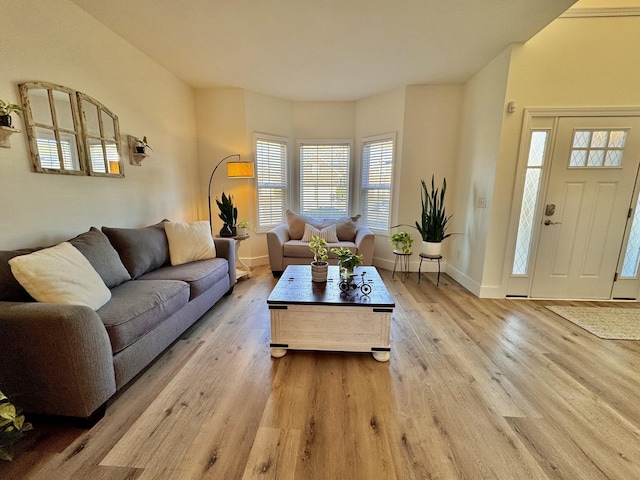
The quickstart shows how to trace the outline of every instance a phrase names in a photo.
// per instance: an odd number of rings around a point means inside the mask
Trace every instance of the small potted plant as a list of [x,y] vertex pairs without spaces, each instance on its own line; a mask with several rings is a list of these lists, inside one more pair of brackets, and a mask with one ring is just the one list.
[[236,228],[238,237],[239,236],[244,236],[248,235],[248,231],[249,229],[253,229],[253,224],[249,221],[244,220],[239,222],[238,221]]
[[135,151],[135,153],[143,155],[146,154],[146,148],[152,149],[148,143],[147,141],[147,137],[143,136],[142,140],[138,138],[136,138]]
[[235,236],[237,232],[236,228],[236,224],[238,213],[237,209],[233,204],[233,195],[226,196],[224,192],[222,192],[222,200],[215,199],[216,203],[220,211],[219,217],[223,222],[223,226],[219,233],[223,237],[231,237]]
[[311,262],[312,276],[312,281],[318,283],[323,283],[327,281],[329,263],[328,262],[328,252],[326,240],[317,235],[313,235],[311,240],[309,243],[309,247],[314,256],[314,260]]
[[12,120],[11,113],[15,112],[19,114],[22,110],[22,108],[15,104],[10,103],[0,99],[0,126],[12,127]]
[[341,274],[344,278],[351,279],[354,275],[354,268],[363,264],[363,256],[353,253],[348,247],[334,247],[330,251],[337,256]]
[[390,243],[395,246],[395,249],[403,254],[410,255],[412,254],[411,248],[413,241],[412,235],[405,231],[401,231],[396,233],[395,233],[390,236]]
[[25,417],[21,414],[20,410],[15,407],[4,394],[0,390],[0,459],[10,461],[13,459],[13,452],[12,448],[14,444],[24,436],[24,432],[31,430],[33,425],[25,421]]
[[434,177],[432,174],[431,188],[430,192],[424,180],[421,181],[422,188],[421,193],[422,211],[420,222],[416,221],[416,227],[420,233],[423,241],[422,253],[432,256],[436,256],[440,255],[441,249],[441,242],[452,234],[446,234],[448,223],[452,216],[447,216],[445,211],[444,200],[446,189],[446,178],[444,179],[440,191],[434,186]]

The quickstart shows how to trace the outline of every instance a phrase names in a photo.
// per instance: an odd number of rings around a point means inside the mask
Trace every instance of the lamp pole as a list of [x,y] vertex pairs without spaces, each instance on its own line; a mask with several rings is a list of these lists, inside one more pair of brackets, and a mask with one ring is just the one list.
[[209,180],[208,189],[208,204],[209,218],[210,230],[213,235],[212,228],[212,224],[211,201],[211,186],[213,177],[216,171],[221,164],[226,160],[232,157],[238,157],[238,161],[241,159],[240,154],[232,154],[225,157],[221,160],[218,163],[214,168],[212,172]]

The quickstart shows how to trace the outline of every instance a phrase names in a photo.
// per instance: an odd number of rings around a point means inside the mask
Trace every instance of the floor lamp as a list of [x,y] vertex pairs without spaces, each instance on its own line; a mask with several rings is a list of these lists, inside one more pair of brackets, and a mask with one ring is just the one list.
[[218,162],[211,173],[208,186],[208,204],[210,231],[212,231],[211,193],[211,186],[214,175],[219,166],[226,160],[233,157],[237,157],[239,161],[229,162],[227,164],[227,176],[230,178],[254,178],[254,166],[253,162],[245,162],[241,161],[240,154],[232,154],[225,157]]

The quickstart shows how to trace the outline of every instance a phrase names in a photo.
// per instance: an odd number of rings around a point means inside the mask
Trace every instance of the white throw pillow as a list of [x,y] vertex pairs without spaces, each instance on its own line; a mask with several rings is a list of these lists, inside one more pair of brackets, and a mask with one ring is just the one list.
[[9,262],[13,275],[31,296],[39,302],[62,304],[83,305],[97,310],[111,299],[111,293],[97,272],[83,254],[71,244],[66,241],[55,246],[34,252],[30,254],[11,258]]
[[316,235],[329,243],[337,243],[338,241],[336,230],[336,223],[326,226],[325,228],[319,229],[307,223],[305,227],[304,233],[301,241],[305,242],[309,242],[312,240],[312,236]]
[[165,222],[164,226],[168,241],[170,257],[172,265],[178,265],[199,260],[215,258],[216,254],[215,244],[211,235],[210,224],[206,221],[199,221],[190,223],[172,222]]

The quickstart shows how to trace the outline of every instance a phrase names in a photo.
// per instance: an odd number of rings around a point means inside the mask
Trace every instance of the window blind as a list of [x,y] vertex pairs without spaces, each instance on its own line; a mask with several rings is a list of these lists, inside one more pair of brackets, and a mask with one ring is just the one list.
[[348,215],[349,185],[349,170],[350,144],[300,144],[300,209],[302,213],[319,219],[324,218],[335,218]]
[[258,205],[258,229],[263,230],[268,229],[285,222],[285,210],[287,203],[287,145],[286,140],[280,141],[261,138],[256,138],[256,170]]
[[394,145],[393,139],[388,138],[380,140],[368,141],[363,142],[362,157],[361,208],[364,222],[371,228],[383,230],[388,230],[390,225],[392,176]]

